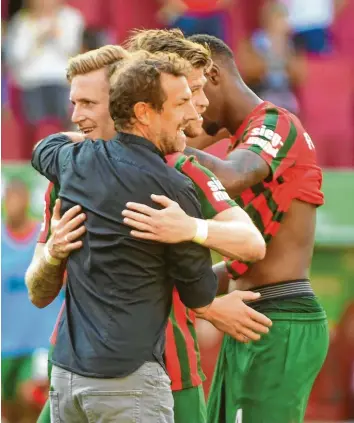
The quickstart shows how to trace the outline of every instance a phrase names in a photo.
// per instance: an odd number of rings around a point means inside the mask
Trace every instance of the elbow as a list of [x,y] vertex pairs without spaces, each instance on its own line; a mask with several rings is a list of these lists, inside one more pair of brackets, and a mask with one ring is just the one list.
[[32,304],[36,307],[40,309],[47,307],[53,300],[52,298],[39,298],[36,296],[32,294],[34,293],[29,292],[29,298]]
[[28,297],[31,303],[36,307],[41,309],[46,307],[47,306],[52,302],[54,298],[44,298],[36,294],[32,288],[32,281],[28,274],[28,272],[25,277],[25,282],[27,287],[28,293]]

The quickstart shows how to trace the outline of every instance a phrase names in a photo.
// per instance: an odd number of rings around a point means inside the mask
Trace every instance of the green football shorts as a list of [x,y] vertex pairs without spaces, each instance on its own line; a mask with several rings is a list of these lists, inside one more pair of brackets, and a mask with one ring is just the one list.
[[329,335],[326,314],[314,296],[297,298],[265,301],[255,308],[269,317],[274,322],[268,334],[263,336],[260,341],[246,344],[240,343],[229,336],[224,337],[213,379],[207,407],[208,415],[208,423],[299,423],[303,422],[309,396],[314,382],[325,360],[329,343]]
[[174,405],[174,419],[175,423],[206,423],[207,421],[206,404],[204,394],[203,386],[199,384],[199,386],[181,390],[173,391]]

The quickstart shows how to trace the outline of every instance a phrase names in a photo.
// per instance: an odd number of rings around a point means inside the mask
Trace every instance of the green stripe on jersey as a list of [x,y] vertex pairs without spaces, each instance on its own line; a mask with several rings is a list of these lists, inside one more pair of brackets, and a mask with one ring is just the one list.
[[251,218],[253,222],[258,229],[262,234],[264,233],[265,229],[263,222],[263,219],[261,213],[250,203],[244,209]]
[[201,364],[199,346],[196,331],[195,326],[189,315],[190,312],[187,308],[188,319],[187,324],[193,339],[194,343],[194,349],[197,359],[197,371],[200,378],[203,382],[206,378],[206,377],[202,369]]
[[281,158],[279,161],[279,158],[283,157],[285,158],[293,145],[297,137],[297,130],[293,122],[291,120],[290,124],[290,128],[289,133],[285,141],[284,140],[284,145],[281,147],[276,158],[272,160],[271,166],[272,168],[274,173],[281,163],[282,162]]
[[174,303],[172,306],[169,318],[170,318],[172,324],[178,358],[180,365],[181,373],[182,389],[186,389],[184,385],[186,383],[187,387],[192,386],[191,377],[191,372],[186,342],[185,338],[179,326],[175,316],[174,309]]
[[267,109],[265,117],[263,123],[267,128],[270,127],[270,129],[274,130],[275,132],[275,128],[276,128],[279,116],[279,113],[277,109],[273,108],[271,109]]

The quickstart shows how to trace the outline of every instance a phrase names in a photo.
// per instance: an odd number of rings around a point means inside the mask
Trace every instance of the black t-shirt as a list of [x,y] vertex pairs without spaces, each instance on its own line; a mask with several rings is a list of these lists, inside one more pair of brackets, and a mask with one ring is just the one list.
[[153,193],[167,196],[179,203],[182,209],[191,216],[202,218],[197,195],[190,180],[167,165],[159,150],[148,140],[134,135],[119,133],[117,137],[107,142],[100,140],[94,142],[89,140],[74,145],[64,134],[55,134],[43,140],[33,152],[32,166],[53,182],[60,185],[60,197],[62,201],[62,213],[77,204],[81,205],[87,216],[83,247],[69,255],[67,266],[66,309],[59,325],[57,341],[52,363],[78,374],[95,377],[120,377],[130,374],[146,361],[159,361],[163,366],[164,333],[172,299],[172,289],[175,284],[182,300],[189,309],[204,306],[213,301],[216,291],[216,278],[212,271],[209,250],[192,242],[166,244],[136,239],[130,235],[130,228],[123,224],[122,212],[128,200],[156,207],[149,196]]

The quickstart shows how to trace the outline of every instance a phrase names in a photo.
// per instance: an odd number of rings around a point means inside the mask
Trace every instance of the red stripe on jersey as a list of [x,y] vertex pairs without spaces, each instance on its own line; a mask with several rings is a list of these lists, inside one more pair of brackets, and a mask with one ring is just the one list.
[[174,310],[175,318],[178,325],[181,329],[184,335],[190,368],[191,379],[194,386],[199,378],[198,373],[197,359],[194,344],[194,340],[189,330],[187,323],[187,310],[185,306],[180,299],[178,292],[176,288],[174,288],[173,296]]
[[43,223],[44,226],[39,235],[38,242],[41,243],[46,243],[48,236],[50,228],[51,212],[51,203],[50,198],[52,190],[54,186],[55,185],[51,182],[50,182],[46,191],[45,196],[44,220]]
[[[230,268],[238,274],[243,274],[248,270],[249,266],[246,264],[235,260],[230,263],[229,259],[225,258],[225,261],[229,263]],[[230,279],[233,279],[232,273],[230,276],[229,274]]]
[[177,352],[177,348],[176,344],[173,330],[173,326],[169,318],[166,329],[165,361],[167,371],[171,380],[171,390],[182,390],[182,377],[180,363]]
[[221,211],[227,210],[231,208],[227,201],[217,201],[213,194],[211,189],[208,184],[210,179],[202,170],[197,167],[193,165],[193,163],[188,160],[182,165],[182,170],[184,174],[190,178],[202,191],[210,205],[213,207],[217,214],[223,212]]
[[272,222],[265,230],[264,235],[270,234],[273,238],[276,235],[280,227],[280,222],[277,222],[276,221]]
[[59,312],[52,334],[50,338],[50,343],[51,345],[55,345],[57,340],[57,336],[59,324],[63,313],[65,308],[65,301],[64,301]]
[[267,222],[271,222],[272,216],[273,218],[273,213],[271,209],[269,207],[266,200],[265,195],[261,194],[253,201],[252,205],[257,212],[258,212],[261,217],[263,223]]
[[242,192],[240,196],[245,205],[249,204],[253,199],[255,196],[251,188],[249,188]]

